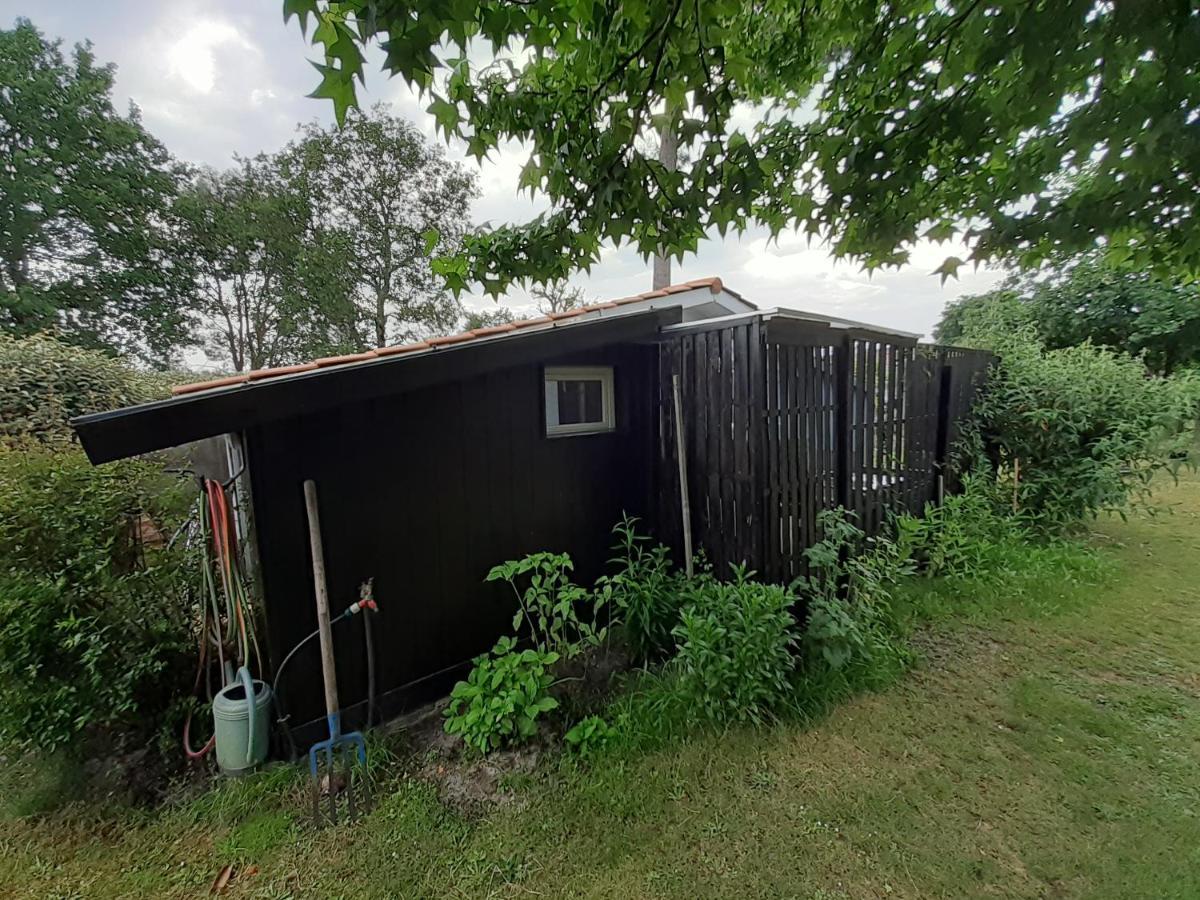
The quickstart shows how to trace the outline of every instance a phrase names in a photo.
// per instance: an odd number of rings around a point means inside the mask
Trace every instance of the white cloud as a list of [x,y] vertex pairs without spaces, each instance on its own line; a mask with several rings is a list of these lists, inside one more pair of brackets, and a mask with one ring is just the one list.
[[217,80],[217,50],[227,44],[238,50],[255,50],[254,46],[228,23],[216,21],[203,21],[194,25],[167,47],[165,59],[171,74],[179,78],[193,90],[205,94],[212,92]]

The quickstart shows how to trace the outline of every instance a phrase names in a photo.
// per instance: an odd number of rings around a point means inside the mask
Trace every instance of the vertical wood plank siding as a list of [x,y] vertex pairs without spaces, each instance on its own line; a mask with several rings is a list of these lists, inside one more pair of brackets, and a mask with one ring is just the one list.
[[680,374],[694,546],[703,552],[718,575],[729,575],[730,566],[743,563],[770,581],[786,581],[805,572],[803,551],[819,539],[817,517],[822,510],[844,505],[869,535],[885,529],[893,512],[919,512],[938,497],[938,479],[993,357],[982,352],[924,346],[871,333],[839,331],[815,324],[791,323],[775,328],[756,319],[707,330],[682,331],[661,343],[659,360],[658,533],[673,549],[681,546],[680,504],[671,394],[671,374]]
[[[583,584],[602,572],[611,546],[610,529],[624,511],[639,516],[669,547],[681,548],[680,504],[672,403],[672,375],[680,375],[694,544],[722,577],[742,563],[768,580],[785,582],[804,571],[803,551],[817,539],[819,511],[844,504],[870,532],[886,526],[890,510],[917,510],[937,496],[940,468],[957,439],[991,358],[987,354],[915,346],[883,335],[758,316],[673,332],[653,344],[613,344],[579,355],[547,359],[369,400],[350,398],[334,410],[270,422],[245,431],[267,618],[266,641],[274,664],[316,626],[301,482],[314,477],[320,493],[331,597],[338,612],[357,596],[358,581],[373,575],[381,610],[375,622],[381,711],[386,716],[443,693],[461,667],[508,629],[514,601],[506,587],[481,580],[493,564],[539,550],[570,551]],[[615,377],[616,431],[554,440],[544,435],[542,366],[549,364],[612,365]],[[296,738],[302,745],[323,730],[322,691],[314,645],[297,656],[282,687],[292,723],[310,723]],[[340,688],[348,727],[360,724],[366,677],[360,622],[334,629]]]
[[[580,583],[588,583],[603,571],[612,545],[611,528],[624,512],[647,519],[654,515],[657,349],[649,345],[614,345],[579,355],[544,360],[546,365],[612,365],[615,373],[616,430],[609,433],[550,438],[544,434],[542,365],[524,365],[370,401],[349,402],[332,412],[279,421],[247,432],[266,608],[268,649],[274,665],[316,625],[301,482],[315,478],[320,497],[331,601],[336,615],[357,598],[359,581],[373,575],[380,611],[373,621],[381,711],[387,716],[444,694],[460,668],[509,629],[515,601],[506,585],[483,582],[492,565],[542,549],[571,553]],[[293,726],[316,721],[317,726],[296,737],[302,745],[324,729],[321,680],[315,642],[294,657],[282,688]],[[347,728],[361,725],[366,682],[361,616],[333,629],[339,684]]]

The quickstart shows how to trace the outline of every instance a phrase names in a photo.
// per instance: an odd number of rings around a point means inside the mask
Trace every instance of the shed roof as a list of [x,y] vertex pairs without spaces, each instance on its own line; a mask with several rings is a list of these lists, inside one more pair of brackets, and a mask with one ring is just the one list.
[[616,312],[653,308],[655,300],[676,297],[683,303],[682,295],[697,293],[706,288],[712,295],[723,294],[738,302],[720,307],[724,312],[736,314],[757,309],[734,292],[725,289],[719,278],[711,276],[619,299],[596,303],[538,317],[484,327],[459,333],[408,343],[374,349],[361,353],[314,359],[309,362],[261,369],[220,378],[175,386],[171,389],[174,396],[231,387],[254,382],[339,366],[363,363],[386,357],[425,353],[440,347],[536,329],[545,329],[570,319],[585,321]]
[[[71,421],[90,460],[98,464],[341,405],[349,398],[360,401],[612,343],[651,339],[667,328],[721,321],[726,318],[760,314],[755,306],[714,277],[544,316],[361,353],[260,370],[176,387],[170,399],[79,417]],[[826,316],[772,309],[761,315],[798,317],[830,327],[861,327],[877,333],[907,335]]]

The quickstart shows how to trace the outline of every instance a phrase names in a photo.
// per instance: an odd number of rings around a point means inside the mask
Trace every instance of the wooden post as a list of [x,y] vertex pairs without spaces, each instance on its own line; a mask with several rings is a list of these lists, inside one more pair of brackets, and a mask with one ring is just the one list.
[[944,502],[946,483],[946,467],[948,462],[950,418],[950,401],[953,373],[951,365],[946,362],[944,350],[938,349],[937,359],[939,368],[937,406],[937,426],[935,442],[935,458],[934,465],[937,473],[938,495],[937,501],[939,505]]
[[311,478],[303,483],[312,556],[322,668],[327,714],[331,716],[339,712],[339,706],[333,650],[325,565],[321,535],[316,484]]
[[672,379],[676,445],[680,489],[682,526],[686,575],[690,579],[693,575],[693,558],[690,520],[691,516],[688,488],[686,450],[684,443],[684,434],[680,381],[679,374],[673,374]]
[[836,499],[839,506],[850,512],[852,505],[851,473],[853,433],[852,393],[852,373],[854,342],[851,336],[846,335],[836,350],[836,420],[837,425],[835,466],[836,478]]

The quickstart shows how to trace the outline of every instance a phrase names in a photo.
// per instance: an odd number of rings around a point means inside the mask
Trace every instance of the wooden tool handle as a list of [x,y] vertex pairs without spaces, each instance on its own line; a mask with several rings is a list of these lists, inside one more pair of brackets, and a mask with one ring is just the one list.
[[322,669],[327,713],[331,716],[339,712],[339,705],[337,689],[324,558],[316,486],[314,480],[305,480],[304,491],[312,555]]

